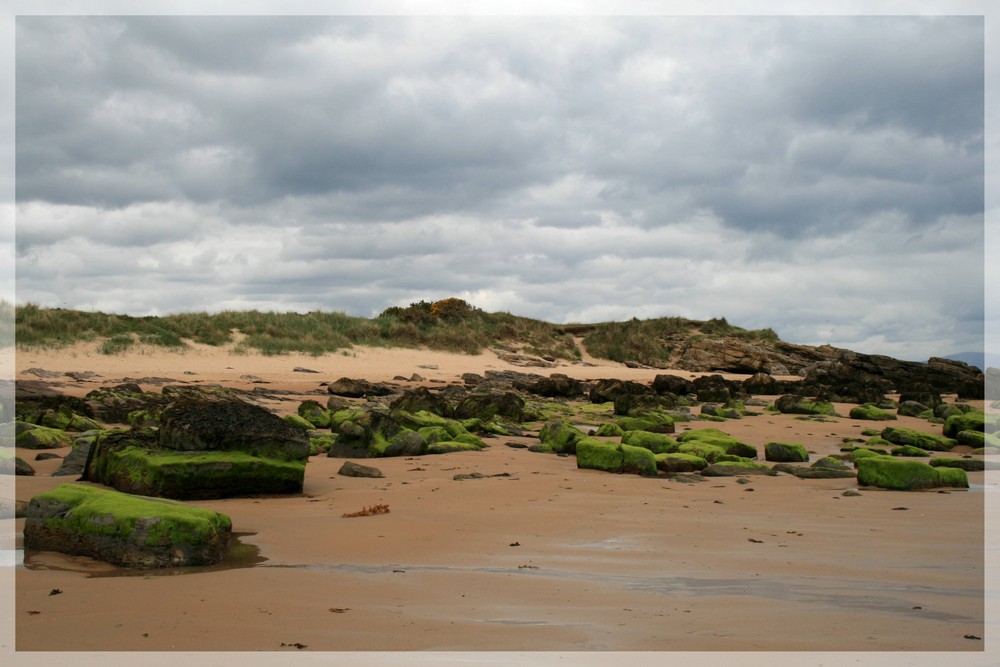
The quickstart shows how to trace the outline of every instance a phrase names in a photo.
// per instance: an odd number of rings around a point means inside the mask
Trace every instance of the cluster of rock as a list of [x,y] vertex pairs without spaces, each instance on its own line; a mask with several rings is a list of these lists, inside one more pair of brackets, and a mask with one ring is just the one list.
[[[246,395],[219,387],[164,387],[162,392],[145,392],[137,385],[128,383],[91,391],[84,399],[33,392],[18,398],[15,445],[30,449],[49,449],[72,446],[57,474],[80,475],[80,481],[100,483],[114,490],[69,483],[33,498],[27,510],[25,548],[57,550],[133,567],[158,567],[215,563],[224,557],[231,532],[231,521],[227,516],[181,504],[178,500],[301,492],[310,445],[301,431],[263,408],[245,401]],[[122,425],[107,429],[102,423]]]

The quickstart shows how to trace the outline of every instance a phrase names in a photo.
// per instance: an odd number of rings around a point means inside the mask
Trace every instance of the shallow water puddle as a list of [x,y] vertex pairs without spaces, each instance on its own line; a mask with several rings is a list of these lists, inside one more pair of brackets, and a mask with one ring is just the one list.
[[144,577],[173,576],[215,572],[258,566],[268,560],[260,555],[259,548],[255,545],[245,542],[241,539],[252,536],[256,533],[233,533],[226,558],[216,565],[145,569],[121,567],[84,556],[74,556],[53,552],[39,552],[17,549],[16,564],[30,570],[53,570],[86,573],[90,578],[139,576]]

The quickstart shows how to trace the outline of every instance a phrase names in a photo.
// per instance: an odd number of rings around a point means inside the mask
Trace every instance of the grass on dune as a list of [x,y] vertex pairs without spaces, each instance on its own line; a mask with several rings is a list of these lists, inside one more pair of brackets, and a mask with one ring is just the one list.
[[140,345],[182,350],[192,343],[220,346],[236,342],[235,352],[276,355],[294,352],[319,355],[350,349],[354,345],[421,348],[478,355],[485,348],[498,348],[552,358],[579,360],[582,355],[573,334],[584,335],[586,348],[595,357],[660,365],[668,360],[679,338],[696,333],[703,335],[751,337],[778,340],[773,331],[750,332],[728,324],[724,319],[699,322],[676,317],[589,325],[558,325],[505,313],[488,313],[459,299],[451,298],[431,303],[423,301],[404,307],[390,307],[375,318],[353,317],[340,312],[279,313],[255,311],[224,311],[213,314],[202,312],[140,317],[58,308],[45,308],[31,303],[14,308],[16,343],[20,349],[62,347],[79,342],[97,342],[100,353],[119,354]]

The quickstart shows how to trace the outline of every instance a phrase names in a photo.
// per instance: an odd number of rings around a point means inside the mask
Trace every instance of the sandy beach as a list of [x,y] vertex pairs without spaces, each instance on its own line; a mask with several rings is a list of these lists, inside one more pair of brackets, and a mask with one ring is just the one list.
[[[859,488],[855,479],[800,479],[795,476],[710,478],[698,484],[577,469],[574,459],[512,447],[538,441],[531,436],[489,438],[486,451],[367,460],[385,475],[371,480],[337,475],[344,460],[315,455],[308,463],[303,493],[286,497],[238,498],[191,503],[229,514],[243,549],[220,566],[163,571],[130,571],[81,557],[20,550],[24,520],[2,519],[6,551],[19,550],[13,571],[15,664],[58,664],[75,652],[246,652],[292,653],[300,660],[312,652],[355,652],[347,664],[374,664],[405,659],[453,661],[471,651],[484,661],[550,664],[606,664],[608,651],[634,652],[630,664],[662,664],[662,652],[690,652],[688,664],[718,664],[710,652],[775,665],[799,652],[850,652],[851,664],[921,664],[935,652],[950,652],[950,664],[990,664],[988,605],[994,591],[988,578],[986,512],[996,488],[989,472],[969,472],[970,490],[898,492]],[[118,356],[99,355],[91,344],[59,350],[17,352],[16,379],[44,381],[72,396],[129,378],[154,391],[166,384],[199,383],[287,391],[266,404],[281,415],[293,412],[305,397],[325,401],[324,383],[347,377],[433,388],[460,382],[462,374],[501,370],[650,382],[661,371],[594,362],[539,369],[513,367],[489,352],[477,356],[366,348],[324,357],[236,355],[206,346],[175,354],[149,349]],[[802,443],[815,458],[832,453],[873,423],[843,418],[819,423],[771,413],[731,421],[678,423],[678,430],[717,427],[759,448],[772,439]],[[34,477],[17,477],[13,495],[20,501],[74,478],[52,477],[60,460],[34,461],[35,451],[17,450],[37,471]],[[390,506],[387,514],[344,519],[343,515],[377,503]],[[925,420],[901,416],[897,425],[927,430]],[[38,372],[89,374],[83,382],[66,375],[41,379]],[[908,662],[879,662],[897,656]],[[836,405],[843,416],[852,406]]]

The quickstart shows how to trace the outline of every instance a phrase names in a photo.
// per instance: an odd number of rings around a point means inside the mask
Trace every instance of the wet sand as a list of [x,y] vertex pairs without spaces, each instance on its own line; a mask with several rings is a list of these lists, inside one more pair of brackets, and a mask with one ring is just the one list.
[[[15,570],[14,635],[18,661],[61,655],[43,651],[263,651],[351,658],[343,664],[398,664],[401,660],[554,664],[606,664],[609,651],[650,652],[629,654],[629,664],[662,664],[663,652],[728,652],[704,664],[737,657],[741,665],[765,658],[770,665],[804,652],[850,651],[852,664],[921,664],[928,651],[946,651],[951,664],[989,664],[985,590],[994,591],[984,563],[984,506],[995,490],[991,473],[969,473],[973,489],[906,493],[861,488],[859,496],[843,496],[855,479],[805,480],[789,476],[709,479],[693,484],[577,469],[573,458],[539,454],[507,445],[536,442],[529,438],[492,438],[486,451],[432,456],[367,460],[385,474],[380,480],[338,476],[343,459],[310,458],[302,495],[196,502],[228,514],[247,551],[243,560],[215,568],[129,573],[91,560],[50,553],[28,553]],[[17,379],[31,379],[30,368],[97,373],[89,382],[49,377],[63,392],[81,395],[101,384],[122,379],[162,378],[296,392],[269,407],[291,413],[303,397],[326,395],[320,383],[344,376],[383,381],[419,373],[424,379],[399,384],[435,386],[490,369],[649,381],[661,371],[577,364],[552,369],[514,368],[490,353],[475,357],[399,350],[365,350],[322,357],[231,355],[204,348],[183,354],[145,353],[107,358],[81,346],[66,351],[17,353]],[[838,452],[844,439],[874,425],[844,418],[821,423],[767,414],[724,423],[692,422],[683,428],[718,427],[761,449],[770,440],[801,442],[817,457]],[[22,500],[71,478],[50,476],[59,461],[34,462],[35,452],[17,451],[39,471],[35,477],[17,477],[14,496]],[[348,519],[341,515],[375,504],[389,505],[388,514]],[[4,530],[19,547],[23,520],[4,519]],[[923,420],[901,418],[898,425],[927,428]],[[711,653],[684,654],[690,665]],[[473,472],[483,478],[455,479]],[[908,662],[879,662],[889,656]]]

